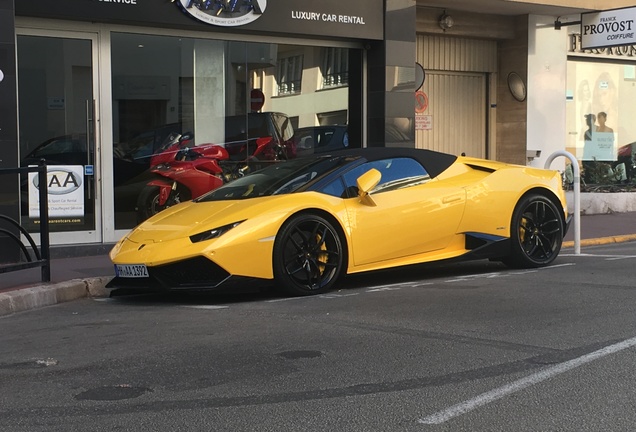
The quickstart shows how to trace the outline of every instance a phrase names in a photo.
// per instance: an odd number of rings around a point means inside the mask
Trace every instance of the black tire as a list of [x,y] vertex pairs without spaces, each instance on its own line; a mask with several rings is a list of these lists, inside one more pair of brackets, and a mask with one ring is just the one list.
[[533,268],[546,266],[553,262],[559,254],[562,244],[564,232],[564,224],[561,212],[552,201],[542,195],[532,194],[522,198],[516,207],[512,217],[511,234],[511,255],[501,260],[508,266],[518,268]]
[[273,268],[276,287],[291,295],[302,296],[320,294],[326,292],[331,289],[344,270],[346,252],[343,248],[343,242],[338,232],[329,221],[320,216],[313,214],[302,214],[290,218],[281,228],[275,240],[273,256]]
[[160,188],[156,186],[145,186],[138,197],[137,206],[137,213],[138,223],[140,223],[163,210],[171,206],[190,199],[188,194],[178,189],[176,191],[172,191],[170,196],[164,205],[159,205],[159,200]]

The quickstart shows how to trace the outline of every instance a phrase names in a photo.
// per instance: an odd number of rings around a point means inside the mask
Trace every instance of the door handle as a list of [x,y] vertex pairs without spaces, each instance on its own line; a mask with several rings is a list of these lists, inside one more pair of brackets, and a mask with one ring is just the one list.
[[[87,156],[86,165],[92,165],[94,171],[94,149],[96,132],[95,115],[95,99],[85,101],[86,117],[86,154]],[[87,191],[88,199],[92,198],[93,177],[90,175],[87,179],[89,186]]]
[[446,204],[462,200],[463,196],[462,194],[454,194],[456,195],[452,195],[444,197],[442,200],[443,203]]

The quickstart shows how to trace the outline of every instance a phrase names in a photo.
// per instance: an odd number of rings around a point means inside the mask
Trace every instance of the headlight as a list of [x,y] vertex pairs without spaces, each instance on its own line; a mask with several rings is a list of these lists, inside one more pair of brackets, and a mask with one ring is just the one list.
[[190,236],[191,243],[195,243],[208,240],[217,238],[219,237],[233,228],[244,222],[244,220],[236,222],[220,227],[209,230]]

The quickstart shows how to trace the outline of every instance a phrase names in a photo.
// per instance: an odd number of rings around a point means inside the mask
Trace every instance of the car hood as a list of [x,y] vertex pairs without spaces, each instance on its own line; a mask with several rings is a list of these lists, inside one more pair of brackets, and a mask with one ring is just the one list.
[[200,202],[191,201],[171,207],[155,215],[138,226],[127,236],[128,240],[139,243],[162,242],[190,236],[211,229],[251,218],[263,213],[265,205],[270,209],[272,201],[278,199],[265,197],[243,200]]

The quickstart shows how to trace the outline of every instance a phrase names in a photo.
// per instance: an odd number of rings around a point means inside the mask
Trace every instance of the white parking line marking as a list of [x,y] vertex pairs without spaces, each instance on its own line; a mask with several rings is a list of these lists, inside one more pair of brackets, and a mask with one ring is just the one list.
[[562,263],[564,264],[549,265],[551,266],[539,268],[538,270],[548,270],[561,267],[572,266],[577,264],[575,263]]
[[[570,254],[561,254],[558,256],[565,257],[583,257],[604,258],[608,261],[614,260],[631,259],[636,258],[636,255],[617,255],[595,254],[582,254],[578,255]],[[546,267],[546,269],[550,268],[550,267]],[[550,266],[555,267],[557,266]]]
[[[596,254],[582,254],[578,255],[574,254],[559,254],[560,257],[583,257],[604,258],[636,258],[636,256],[632,255],[618,255]],[[547,267],[545,268],[549,268],[551,267]]]
[[377,292],[386,291],[399,290],[403,288],[407,288],[424,286],[433,285],[433,282],[425,282],[415,281],[413,282],[408,282],[392,284],[384,285],[369,287],[365,292]]
[[356,296],[360,294],[358,293],[340,294],[337,294],[333,293],[335,294],[324,294],[317,297],[327,299],[340,298],[354,296]]
[[376,292],[393,291],[403,289],[399,286],[384,286],[382,287],[381,287],[369,289],[366,290],[367,293]]
[[442,424],[453,418],[467,413],[479,407],[500,399],[507,395],[521,390],[588,363],[611,354],[636,346],[636,337],[611,345],[610,345],[593,352],[574,359],[542,370],[534,374],[490,391],[468,400],[418,420],[419,424]]
[[486,278],[486,279],[502,277],[506,277],[510,274],[506,273],[500,273],[492,272],[494,273],[473,274],[460,276],[454,279],[450,279],[443,281],[448,283],[451,282],[464,282],[468,280],[477,279],[481,279]]
[[209,310],[226,309],[230,307],[228,306],[224,306],[206,305],[195,305],[191,306],[182,306],[186,308],[199,309]]
[[523,271],[516,271],[510,272],[510,274],[515,275],[523,275],[527,274],[536,273],[539,271],[537,270],[527,270]]

